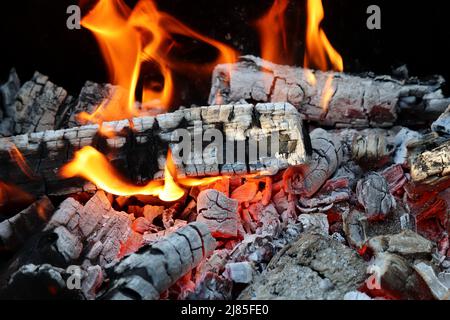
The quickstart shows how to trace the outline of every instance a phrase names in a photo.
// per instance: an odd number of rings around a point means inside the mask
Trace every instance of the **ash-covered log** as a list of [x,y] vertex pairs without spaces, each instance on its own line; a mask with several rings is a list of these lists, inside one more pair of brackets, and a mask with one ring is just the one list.
[[440,146],[424,152],[419,155],[413,162],[411,168],[411,174],[413,181],[427,184],[431,184],[436,182],[436,181],[449,178],[450,172],[450,140],[443,142]]
[[[444,81],[440,76],[426,83],[422,83],[413,78],[407,81],[396,80],[388,76],[378,76],[368,75],[364,77],[354,76],[342,73],[315,71],[296,67],[277,65],[253,56],[243,56],[240,62],[231,65],[227,64],[217,66],[213,74],[209,103],[214,104],[244,102],[277,102],[286,101],[292,104],[304,115],[306,119],[321,125],[341,127],[388,127],[393,125],[398,118],[402,118],[402,123],[424,123],[435,120],[445,109],[450,102],[449,98],[445,99],[440,89]],[[324,109],[323,100],[324,95],[331,96],[328,106]]]
[[[58,170],[73,158],[75,152],[84,146],[92,146],[105,155],[112,164],[125,175],[138,183],[153,178],[158,169],[164,169],[164,163],[157,158],[165,158],[169,147],[174,155],[179,154],[187,132],[189,137],[188,144],[192,149],[190,160],[192,164],[179,161],[175,161],[178,176],[202,176],[224,174],[240,174],[253,173],[272,174],[291,165],[298,165],[305,162],[308,156],[309,135],[303,132],[302,120],[300,115],[292,105],[286,103],[247,105],[224,105],[184,109],[154,117],[133,118],[133,126],[127,120],[104,123],[102,128],[107,128],[114,136],[109,138],[99,133],[99,125],[89,125],[62,130],[38,132],[0,139],[0,179],[14,183],[19,187],[33,194],[65,194],[82,191],[84,184],[80,179],[69,179],[61,177]],[[19,150],[33,175],[32,180],[9,155],[12,148]],[[215,141],[203,148],[204,140],[209,129],[215,129],[214,133],[224,138],[217,140],[215,136],[207,138]],[[200,156],[193,146],[200,131]],[[249,156],[252,151],[258,150],[258,156],[253,159]],[[228,159],[229,149],[234,149],[233,159]]]
[[216,247],[216,242],[205,224],[198,222],[194,222],[174,232],[168,236],[154,244],[144,247],[137,252],[126,257],[116,264],[107,269],[107,272],[111,282],[110,286],[102,298],[116,300],[152,300],[159,299],[160,295],[184,275],[199,264],[204,259],[210,255]]

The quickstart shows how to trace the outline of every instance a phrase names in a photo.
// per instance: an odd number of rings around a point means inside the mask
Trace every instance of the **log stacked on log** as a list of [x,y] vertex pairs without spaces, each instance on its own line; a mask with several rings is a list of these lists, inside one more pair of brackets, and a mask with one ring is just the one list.
[[[214,71],[212,79],[212,87],[209,100],[210,104],[234,103],[239,102],[277,102],[286,101],[292,104],[309,120],[325,126],[348,127],[387,127],[393,125],[401,112],[409,114],[410,118],[402,119],[404,125],[408,121],[418,123],[436,119],[445,109],[450,101],[444,98],[440,89],[443,83],[443,79],[439,77],[433,81],[422,84],[417,81],[399,81],[387,76],[375,77],[371,75],[364,77],[353,76],[342,73],[314,71],[295,67],[277,65],[252,56],[244,56],[240,62],[233,64],[218,65]],[[329,89],[333,90],[329,104],[325,111],[322,101],[323,93]],[[332,86],[327,86],[328,80],[332,78]],[[421,114],[420,120],[416,115]]]
[[[179,176],[198,176],[237,173],[272,173],[289,166],[304,163],[308,156],[308,135],[303,133],[301,117],[292,105],[281,103],[277,104],[239,105],[213,106],[185,109],[155,117],[143,117],[133,119],[133,129],[127,120],[104,123],[104,127],[110,128],[114,135],[111,139],[100,135],[98,125],[89,125],[62,130],[37,132],[6,138],[0,138],[0,159],[3,164],[0,168],[0,179],[8,181],[33,194],[66,194],[83,190],[83,183],[78,179],[64,179],[58,174],[58,170],[73,157],[75,151],[85,146],[92,146],[106,155],[111,162],[128,177],[139,182],[146,179],[151,179],[157,170],[158,162],[158,154],[165,158],[169,146],[176,155],[180,148],[178,143],[180,139],[177,129],[188,129],[193,140],[195,130],[217,129],[224,137],[223,144],[229,141],[234,144],[242,142],[244,146],[244,151],[248,156],[249,139],[261,139],[268,138],[267,143],[278,134],[279,152],[262,157],[251,163],[246,155],[244,161],[220,164],[219,158],[226,160],[226,145],[221,148],[202,149],[203,160],[198,164],[185,164],[180,161],[175,162]],[[14,146],[20,151],[36,179],[31,180],[10,157],[9,152]],[[194,151],[192,156],[199,157]]]

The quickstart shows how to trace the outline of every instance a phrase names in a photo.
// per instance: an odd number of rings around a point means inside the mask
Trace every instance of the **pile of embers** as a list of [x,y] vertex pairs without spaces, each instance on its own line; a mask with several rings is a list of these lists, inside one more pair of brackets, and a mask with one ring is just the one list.
[[387,129],[310,129],[312,155],[306,164],[289,168],[271,176],[246,175],[225,177],[206,186],[194,187],[179,201],[170,204],[151,196],[115,196],[100,190],[82,191],[63,198],[43,196],[21,212],[0,222],[0,240],[3,255],[0,296],[6,298],[139,299],[450,299],[450,243],[449,239],[450,189],[450,108],[429,128],[415,131],[399,126],[391,126]]

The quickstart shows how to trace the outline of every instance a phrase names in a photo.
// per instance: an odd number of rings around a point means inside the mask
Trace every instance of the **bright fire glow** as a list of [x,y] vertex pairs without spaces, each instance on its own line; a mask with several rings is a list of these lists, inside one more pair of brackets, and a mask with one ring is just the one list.
[[261,58],[279,64],[285,64],[293,62],[289,61],[288,54],[289,54],[287,41],[285,19],[285,12],[288,6],[289,0],[274,0],[273,4],[268,12],[256,22],[256,27],[257,27],[260,39],[261,51]]
[[324,17],[324,11],[321,0],[307,0],[307,19],[306,42],[306,50],[304,60],[304,67],[309,68],[318,69],[323,71],[332,70],[342,72],[343,70],[343,60],[339,53],[334,49],[320,25]]
[[[132,10],[123,0],[99,0],[95,6],[82,20],[82,26],[92,31],[98,42],[107,65],[112,83],[127,90],[128,95],[126,103],[113,104],[103,103],[91,114],[84,113],[80,114],[79,119],[89,122],[99,123],[106,121],[129,119],[135,116],[139,116],[139,112],[135,106],[135,95],[142,97],[142,105],[144,113],[149,111],[166,112],[172,100],[174,88],[172,69],[184,67],[185,63],[173,61],[169,58],[169,53],[176,45],[173,35],[177,34],[190,37],[215,47],[219,53],[216,60],[210,63],[207,67],[210,72],[217,63],[234,63],[237,59],[238,53],[226,45],[197,33],[168,14],[159,11],[153,0],[140,0]],[[136,92],[142,63],[149,60],[157,66],[163,79],[161,83],[155,83],[154,81],[144,82],[142,93]],[[111,101],[116,100],[112,96]]]
[[178,185],[187,186],[199,186],[209,184],[221,179],[221,177],[215,177],[198,179],[194,178],[177,178],[176,170],[170,150],[168,154],[164,172],[164,180],[154,180],[142,186],[136,185],[128,181],[112,166],[107,158],[93,147],[87,146],[76,152],[73,160],[62,168],[60,173],[64,177],[69,178],[77,176],[81,177],[93,183],[99,188],[104,190],[112,194],[121,196],[146,195],[158,196],[162,200],[168,202],[175,201],[183,197],[186,191]]

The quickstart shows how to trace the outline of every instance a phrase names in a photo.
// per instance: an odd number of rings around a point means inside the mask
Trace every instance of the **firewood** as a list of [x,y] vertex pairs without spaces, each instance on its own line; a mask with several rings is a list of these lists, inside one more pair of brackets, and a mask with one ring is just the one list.
[[[428,119],[436,119],[445,109],[450,101],[444,98],[440,88],[444,82],[441,77],[427,83],[422,84],[413,79],[409,81],[399,81],[387,76],[378,76],[368,75],[363,78],[342,73],[314,71],[296,67],[277,65],[252,56],[244,56],[239,63],[219,65],[214,69],[209,104],[226,103],[233,103],[241,101],[272,102],[282,102],[286,101],[292,104],[304,115],[306,119],[326,126],[347,127],[385,127],[392,126],[396,121],[400,112],[403,122],[421,123]],[[332,79],[332,95],[326,112],[323,108],[322,100],[328,79]],[[416,116],[421,113],[421,117]]]
[[0,223],[0,250],[16,250],[25,243],[28,238],[38,232],[50,218],[53,213],[54,208],[50,200],[45,196],[35,202],[30,206],[16,215],[10,218],[5,220]]
[[18,92],[20,88],[20,81],[15,69],[13,68],[10,72],[7,82],[0,86],[0,125],[0,136],[8,136],[13,135],[14,131],[13,125],[14,109],[14,102],[16,98]]
[[210,189],[201,192],[198,196],[197,201],[197,214],[198,212],[197,220],[206,224],[214,237],[221,238],[235,238],[238,234],[238,201],[228,198],[223,194],[216,190]]
[[[243,161],[226,161],[226,148],[222,149],[223,154],[218,154],[218,148],[203,151],[203,160],[198,164],[186,164],[175,161],[176,168],[179,176],[201,176],[234,173],[254,173],[271,174],[290,165],[296,165],[306,162],[308,155],[308,135],[303,133],[301,116],[290,104],[272,104],[200,107],[180,110],[155,117],[134,118],[134,130],[127,120],[105,123],[104,127],[111,128],[116,137],[108,138],[98,133],[99,125],[90,125],[61,130],[40,132],[0,139],[0,159],[2,163],[0,170],[0,179],[15,183],[19,187],[34,194],[67,194],[85,190],[86,186],[81,179],[74,178],[68,179],[60,176],[58,170],[73,157],[75,151],[84,146],[92,146],[103,152],[112,163],[129,178],[139,182],[153,178],[156,171],[163,168],[164,163],[158,163],[158,154],[165,158],[169,147],[175,155],[179,149],[179,139],[175,130],[183,128],[191,132],[215,128],[222,132],[224,139],[235,143],[242,141],[245,148],[249,148],[249,138],[261,139],[266,138],[276,139],[274,133],[278,133],[279,153],[256,159],[252,164],[245,156]],[[13,144],[17,147],[37,178],[31,181],[10,158],[9,151]]]
[[369,220],[374,220],[383,219],[395,208],[396,204],[395,198],[390,194],[389,187],[384,177],[376,173],[372,173],[358,182],[356,190],[358,201],[365,209],[365,213]]
[[443,178],[447,178],[450,174],[450,139],[437,147],[422,153],[414,160],[411,169],[411,174],[413,181],[418,182],[429,184],[433,183],[437,180]]
[[432,124],[432,127],[433,131],[445,134],[450,135],[450,104],[449,106],[445,112]]
[[209,230],[204,223],[194,222],[174,232],[162,240],[141,249],[139,252],[129,255],[119,262],[107,269],[107,273],[110,279],[110,285],[103,298],[117,300],[129,299],[150,300],[158,299],[162,293],[166,290],[185,274],[195,267],[204,259],[210,255],[217,245]]
[[297,167],[292,167],[286,170],[284,174],[284,180],[286,183],[289,191],[306,197],[310,197],[316,193],[320,188],[334,173],[340,165],[343,158],[343,148],[340,140],[330,133],[320,128],[315,130],[310,134],[313,153],[311,159],[307,164],[304,164]]
[[397,255],[389,253],[379,253],[371,263],[368,268],[368,273],[373,275],[367,280],[366,284],[371,295],[385,297],[398,298],[396,299],[414,300],[423,299],[428,300],[433,298],[430,291],[424,283],[422,279],[405,259]]

